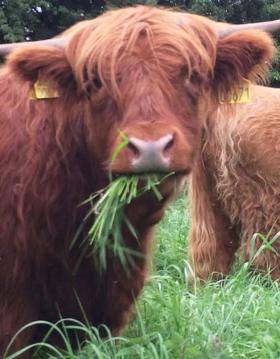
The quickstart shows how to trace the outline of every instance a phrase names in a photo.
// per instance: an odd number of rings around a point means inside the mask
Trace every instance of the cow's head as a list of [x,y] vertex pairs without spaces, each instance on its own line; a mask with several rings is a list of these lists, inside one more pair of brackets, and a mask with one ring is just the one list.
[[218,36],[218,24],[202,17],[149,7],[135,7],[108,12],[96,19],[80,24],[67,32],[67,43],[64,48],[56,47],[32,47],[16,51],[9,57],[9,66],[23,78],[31,82],[36,80],[38,73],[50,82],[55,83],[62,96],[56,101],[63,101],[63,96],[71,97],[73,104],[79,98],[79,106],[84,106],[85,126],[88,148],[103,166],[105,170],[117,173],[175,172],[186,174],[190,171],[200,145],[200,132],[208,114],[218,106],[218,95],[227,95],[238,88],[245,79],[254,80],[263,75],[266,65],[273,56],[274,49],[271,37],[258,30],[251,31],[225,32],[222,38]]

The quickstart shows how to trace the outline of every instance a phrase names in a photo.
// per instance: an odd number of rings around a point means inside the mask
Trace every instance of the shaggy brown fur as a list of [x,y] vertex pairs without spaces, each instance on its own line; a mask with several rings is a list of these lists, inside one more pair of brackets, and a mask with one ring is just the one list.
[[[190,250],[189,257],[195,272],[199,278],[205,280],[215,273],[228,274],[236,252],[238,248],[246,261],[253,257],[262,244],[260,237],[256,240],[252,253],[252,236],[257,232],[268,236],[269,241],[280,229],[280,210],[279,206],[280,196],[280,147],[279,143],[280,129],[280,90],[255,86],[253,90],[253,96],[252,103],[241,105],[221,105],[216,114],[211,117],[206,124],[202,146],[203,150],[200,160],[196,164],[190,179],[192,210],[193,221],[189,239],[190,243]],[[272,244],[276,251],[264,250],[254,259],[253,265],[262,270],[272,269],[272,276],[276,279],[280,279],[279,240]]]
[[[11,338],[20,327],[33,320],[40,319],[55,321],[61,316],[84,320],[76,292],[88,320],[94,325],[105,324],[117,335],[127,321],[134,301],[144,284],[149,247],[154,225],[162,218],[166,201],[173,195],[182,176],[191,170],[199,149],[200,130],[209,113],[216,108],[218,93],[226,95],[240,85],[244,77],[254,79],[262,75],[274,52],[274,47],[269,36],[257,30],[241,32],[217,40],[215,23],[200,17],[146,7],[136,7],[109,12],[96,19],[74,27],[66,32],[68,43],[65,49],[34,46],[12,52],[0,74],[0,199],[0,354],[4,351]],[[120,132],[147,141],[155,140],[170,133],[174,138],[166,150],[169,160],[167,171],[177,171],[177,175],[161,185],[164,200],[159,203],[151,192],[138,199],[127,208],[127,215],[138,233],[138,241],[124,229],[124,244],[144,255],[135,259],[135,265],[126,272],[117,259],[108,253],[108,267],[103,274],[95,270],[93,258],[85,257],[76,274],[72,271],[80,255],[80,243],[70,252],[69,245],[87,211],[86,207],[77,207],[86,197],[108,184],[108,167],[114,172],[133,172],[133,161],[136,155],[132,148],[125,148],[111,165],[112,154],[121,140]],[[58,90],[60,97],[55,99],[31,100],[31,92],[34,82],[39,78]],[[37,327],[31,327],[18,336],[11,350],[15,350],[39,338],[41,334]]]

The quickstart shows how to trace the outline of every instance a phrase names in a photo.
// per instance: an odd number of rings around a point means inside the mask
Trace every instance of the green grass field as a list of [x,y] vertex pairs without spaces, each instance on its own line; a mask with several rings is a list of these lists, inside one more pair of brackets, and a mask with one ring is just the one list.
[[[65,325],[76,327],[89,333],[89,343],[76,352],[71,348],[63,329],[61,333],[68,347],[66,351],[59,351],[54,348],[50,348],[48,358],[86,359],[91,358],[138,358],[157,359],[176,358],[197,359],[258,358],[262,359],[275,358],[280,358],[280,292],[277,284],[271,281],[269,277],[248,273],[246,265],[237,264],[232,274],[222,282],[210,282],[202,287],[192,288],[188,285],[186,280],[188,273],[186,237],[190,223],[190,219],[185,204],[185,200],[182,196],[171,206],[157,231],[157,237],[154,249],[153,263],[150,277],[140,298],[137,302],[135,318],[126,329],[121,338],[112,338],[102,341],[94,330],[73,322],[65,322]],[[46,358],[45,354],[40,351],[33,357],[38,358]],[[21,356],[10,356],[9,359],[16,357]]]

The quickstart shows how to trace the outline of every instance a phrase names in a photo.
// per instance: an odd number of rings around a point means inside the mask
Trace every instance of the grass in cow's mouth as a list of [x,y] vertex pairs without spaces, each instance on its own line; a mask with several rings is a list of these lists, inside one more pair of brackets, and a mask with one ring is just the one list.
[[90,204],[90,209],[83,221],[72,242],[70,248],[72,248],[81,234],[87,222],[93,220],[93,224],[89,230],[87,235],[82,244],[82,252],[76,266],[75,271],[78,269],[80,262],[85,255],[93,255],[95,264],[96,263],[100,271],[105,270],[107,265],[107,256],[109,250],[114,257],[118,257],[122,265],[128,270],[128,264],[133,265],[133,257],[141,255],[141,254],[128,248],[124,244],[122,234],[123,226],[126,226],[137,241],[137,232],[127,218],[124,211],[125,206],[130,203],[134,199],[151,190],[158,200],[162,200],[162,196],[157,186],[165,179],[174,174],[172,173],[165,175],[144,175],[120,176],[115,179],[105,188],[95,193],[80,205]]

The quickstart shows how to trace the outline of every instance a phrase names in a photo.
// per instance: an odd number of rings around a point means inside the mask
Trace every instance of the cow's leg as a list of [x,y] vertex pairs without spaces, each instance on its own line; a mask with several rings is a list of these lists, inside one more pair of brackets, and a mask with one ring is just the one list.
[[209,209],[206,205],[197,217],[193,220],[189,237],[189,261],[195,275],[199,279],[206,280],[212,277],[217,277],[228,274],[234,259],[235,253],[239,245],[238,237],[232,227],[229,220],[221,208],[218,202],[209,205]]
[[188,258],[194,274],[194,278],[189,278],[192,280],[197,279],[206,280],[211,277],[228,274],[232,263],[234,259],[234,255],[239,245],[238,237],[232,228],[230,220],[223,209],[216,192],[216,184],[214,179],[208,172],[210,166],[200,157],[194,167],[189,182],[189,196],[191,204],[191,217],[192,222],[189,237],[189,251]]

